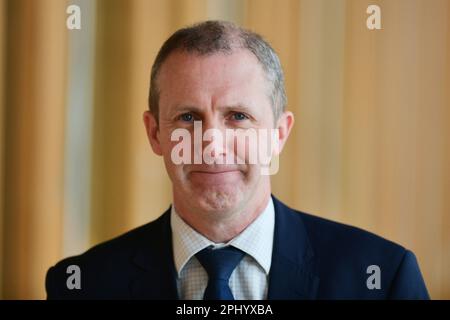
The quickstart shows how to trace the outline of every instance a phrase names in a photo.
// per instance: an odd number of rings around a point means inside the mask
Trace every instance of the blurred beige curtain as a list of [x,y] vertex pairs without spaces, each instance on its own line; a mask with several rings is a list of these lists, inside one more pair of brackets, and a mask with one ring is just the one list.
[[65,16],[60,14],[65,12],[65,2],[52,0],[38,1],[19,1],[1,1],[3,14],[7,18],[1,21],[4,25],[2,53],[5,62],[2,74],[3,91],[2,126],[3,130],[1,146],[3,187],[2,226],[2,282],[4,298],[34,298],[43,297],[43,276],[48,264],[61,256],[61,219],[63,163],[64,108],[66,51],[65,42]]
[[[412,249],[416,254],[433,298],[450,298],[450,2],[445,0],[402,0],[390,1],[340,0],[209,0],[95,0],[95,23],[82,25],[89,9],[83,0],[0,0],[0,235],[0,284],[2,298],[45,298],[44,279],[46,269],[62,257],[84,251],[90,246],[158,217],[171,203],[171,187],[161,159],[153,155],[146,139],[141,117],[146,105],[150,68],[157,51],[165,39],[179,27],[205,19],[231,20],[260,33],[271,42],[279,54],[285,69],[289,106],[296,116],[296,124],[281,160],[280,171],[273,179],[273,192],[282,200],[296,208],[372,231]],[[76,166],[70,170],[89,173],[86,181],[67,174],[67,149],[72,149],[68,98],[73,90],[72,73],[77,67],[89,71],[85,76],[92,79],[92,122],[84,153],[76,154],[92,163],[91,169]],[[94,63],[85,65],[73,64],[75,52],[69,40],[75,36],[94,36],[94,44],[81,49],[93,51]],[[81,5],[82,30],[66,30],[66,7],[73,3]],[[381,7],[382,30],[366,29],[367,8],[372,3]],[[77,212],[66,205],[83,198],[87,208]],[[87,190],[87,196],[71,190]],[[67,235],[74,230],[81,233]]]

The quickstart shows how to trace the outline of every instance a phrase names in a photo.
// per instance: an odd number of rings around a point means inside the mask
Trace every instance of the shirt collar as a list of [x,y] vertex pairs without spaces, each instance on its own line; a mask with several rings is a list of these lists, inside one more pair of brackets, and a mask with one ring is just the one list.
[[219,247],[231,245],[243,251],[254,259],[264,270],[267,275],[270,269],[272,257],[274,227],[275,219],[275,212],[272,198],[270,196],[267,206],[259,216],[242,232],[237,236],[225,244],[218,244],[211,241],[199,233],[187,224],[177,213],[173,205],[171,207],[171,223],[175,266],[179,276],[183,268],[190,259],[198,252],[209,246]]

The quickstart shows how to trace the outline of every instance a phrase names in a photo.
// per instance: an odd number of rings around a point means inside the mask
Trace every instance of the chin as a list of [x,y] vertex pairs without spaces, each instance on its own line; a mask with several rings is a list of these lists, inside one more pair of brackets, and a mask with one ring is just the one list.
[[226,212],[230,211],[239,206],[242,200],[243,193],[239,191],[238,187],[233,190],[219,190],[215,189],[211,190],[204,190],[199,197],[198,205],[206,211],[210,211],[215,213]]

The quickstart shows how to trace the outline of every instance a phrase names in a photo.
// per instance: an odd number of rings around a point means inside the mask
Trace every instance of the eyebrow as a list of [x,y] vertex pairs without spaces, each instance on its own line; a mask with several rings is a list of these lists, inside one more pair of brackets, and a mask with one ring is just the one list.
[[[173,112],[176,113],[189,112],[193,112],[199,114],[200,114],[204,112],[204,110],[194,105],[180,105],[182,106],[177,106],[173,108]],[[253,113],[253,112],[248,106],[240,104],[236,104],[238,105],[227,105],[218,107],[217,109],[221,111],[228,110],[234,110],[249,113]]]
[[171,110],[173,114],[174,113],[192,112],[198,113],[201,113],[202,110],[198,107],[194,105],[182,105],[180,106],[176,106]]

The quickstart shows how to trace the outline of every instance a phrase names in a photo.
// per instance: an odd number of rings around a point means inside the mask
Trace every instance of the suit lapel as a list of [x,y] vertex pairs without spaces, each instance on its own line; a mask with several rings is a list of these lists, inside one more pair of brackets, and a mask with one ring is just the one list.
[[319,279],[314,272],[314,255],[307,236],[306,229],[302,221],[300,214],[289,208],[273,197],[275,212],[275,226],[272,262],[269,279],[268,299],[315,299],[318,287]]
[[[272,262],[269,277],[268,299],[272,300],[281,299],[315,299],[320,279],[314,274],[315,266],[314,255],[307,236],[306,230],[300,215],[273,197],[275,212],[275,226]],[[133,262],[137,270],[137,276],[132,280],[130,286],[132,299],[162,299],[173,300],[178,299],[176,280],[176,273],[172,251],[172,240],[170,224],[170,208],[155,222],[154,229],[148,235],[136,252],[133,258]]]
[[133,258],[133,262],[138,269],[137,275],[131,282],[130,288],[132,299],[162,299],[173,300],[178,299],[176,280],[176,272],[173,259],[172,248],[172,240],[170,224],[170,207],[155,223],[155,227],[152,232],[148,232],[148,236]]

